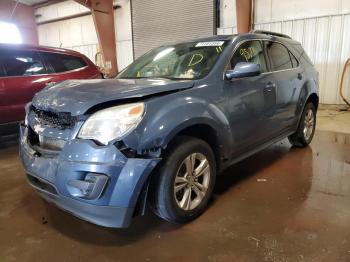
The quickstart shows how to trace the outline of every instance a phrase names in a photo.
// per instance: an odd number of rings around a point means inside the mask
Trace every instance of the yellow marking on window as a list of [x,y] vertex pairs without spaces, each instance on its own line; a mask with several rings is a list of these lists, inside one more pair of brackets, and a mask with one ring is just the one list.
[[[188,65],[188,67],[193,66],[199,63],[203,60],[204,56],[201,54],[193,54],[190,61]],[[196,55],[197,56],[201,57],[197,60],[195,60]]]
[[246,48],[241,48],[240,51],[240,55],[244,57],[247,62],[254,57],[255,54],[254,49],[253,47],[250,47]]

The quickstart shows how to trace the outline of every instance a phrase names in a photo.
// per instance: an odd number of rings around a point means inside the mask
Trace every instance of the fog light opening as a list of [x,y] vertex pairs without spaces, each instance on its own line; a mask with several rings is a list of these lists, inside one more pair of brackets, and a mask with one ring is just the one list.
[[105,174],[93,173],[87,173],[84,179],[85,180],[69,180],[67,183],[67,188],[70,194],[75,197],[92,200],[93,199],[98,199],[102,194],[108,181],[108,176],[104,175]]

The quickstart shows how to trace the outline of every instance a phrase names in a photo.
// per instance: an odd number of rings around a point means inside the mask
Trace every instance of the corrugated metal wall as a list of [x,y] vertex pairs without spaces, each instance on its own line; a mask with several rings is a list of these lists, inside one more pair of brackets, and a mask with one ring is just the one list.
[[180,0],[134,0],[132,3],[132,20],[133,32],[134,54],[136,58],[153,48],[166,43],[171,43],[201,37],[209,36],[214,34],[214,0],[198,0],[194,1]]
[[[350,57],[350,0],[335,0],[331,1],[327,0],[291,0],[287,1],[273,0],[254,0],[255,10],[254,20],[256,29],[262,29],[284,33],[301,42],[320,74],[320,99],[321,103],[332,104],[338,104],[342,103],[338,93],[341,71],[346,59]],[[345,83],[345,94],[350,99],[350,70],[348,70]]]
[[[320,99],[321,103],[330,104],[338,104],[342,103],[338,91],[340,79],[340,74],[343,66],[347,58],[350,58],[350,14],[342,14],[340,15],[334,15],[310,18],[255,24],[255,29],[260,29],[284,33],[301,42],[309,56],[315,65],[320,74]],[[348,72],[346,76],[345,87],[345,93],[346,97],[350,97],[350,73]]]

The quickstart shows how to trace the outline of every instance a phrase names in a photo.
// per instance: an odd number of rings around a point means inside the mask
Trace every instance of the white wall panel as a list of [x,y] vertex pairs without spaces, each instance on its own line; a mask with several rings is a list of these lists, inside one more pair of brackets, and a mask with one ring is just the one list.
[[76,2],[72,1],[74,0],[68,0],[70,1],[65,1],[46,6],[36,9],[35,13],[37,16],[37,22],[42,22],[55,19],[64,17],[77,14],[84,12],[88,12],[90,10],[89,9]]
[[220,27],[224,28],[235,27],[236,27],[237,24],[236,19],[236,1],[234,0],[221,0],[220,3],[221,4],[220,9]]
[[255,0],[254,5],[255,3],[255,23],[275,22],[285,20],[292,20],[306,18],[325,16],[349,13],[350,11],[350,0],[336,0],[332,1],[326,0],[282,0]]
[[126,0],[120,2],[123,8],[116,9],[114,12],[116,36],[117,54],[117,58],[118,66],[119,70],[121,70],[133,62],[133,52],[132,35],[131,14],[131,10],[130,1],[124,1]]
[[[345,15],[347,16],[343,16],[343,23],[342,27],[343,33],[342,42],[341,57],[340,61],[342,62],[341,65],[341,70],[343,67],[343,65],[348,58],[350,58],[350,15]],[[349,100],[350,96],[350,67],[348,67],[348,68],[344,83],[344,93],[345,97]]]
[[237,28],[236,26],[234,27],[223,28],[221,27],[222,28],[217,28],[217,35],[229,35],[236,34],[237,32]]
[[[38,26],[39,44],[43,45],[66,48],[75,50],[86,55],[95,63],[95,55],[98,50],[98,40],[93,20],[91,15],[87,15],[79,17],[51,23],[43,24]],[[133,58],[131,24],[130,1],[126,0],[121,1],[114,1],[122,6],[114,11],[115,21],[118,69],[121,70],[133,61]],[[37,20],[37,22],[42,22],[88,11],[88,9],[81,5],[73,1],[65,1],[37,9],[35,13],[41,15]]]
[[91,61],[95,62],[95,56],[98,50],[98,44],[90,44],[86,45],[76,46],[66,47],[66,48],[74,50],[83,54],[87,56]]
[[221,0],[220,3],[220,26],[217,30],[217,35],[229,35],[236,34],[237,32],[236,11],[236,1],[234,0]]
[[[338,93],[340,78],[340,74],[346,59],[350,57],[350,0],[345,1],[339,0],[331,2],[324,0],[319,1],[313,0],[306,1],[296,0],[285,1],[269,0],[255,0],[255,29],[268,30],[279,32],[289,35],[294,39],[301,42],[319,72],[320,86],[320,102],[328,104],[338,104],[342,103]],[[345,78],[344,89],[346,97],[350,98],[350,70],[348,70]]]

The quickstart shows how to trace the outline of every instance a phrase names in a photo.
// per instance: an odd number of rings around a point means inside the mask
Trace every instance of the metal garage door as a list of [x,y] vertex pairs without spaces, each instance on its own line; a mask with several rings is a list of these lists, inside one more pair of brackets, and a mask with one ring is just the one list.
[[214,34],[214,20],[215,15],[214,0],[132,0],[132,23],[133,35],[134,57],[136,58],[153,48],[166,43],[170,43],[201,37],[210,36]]

